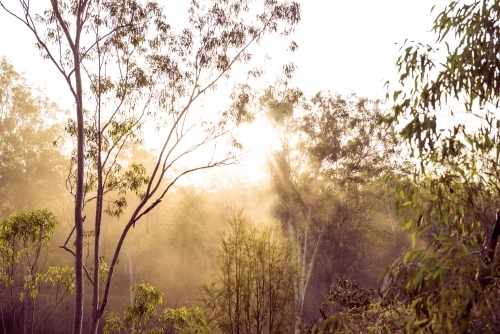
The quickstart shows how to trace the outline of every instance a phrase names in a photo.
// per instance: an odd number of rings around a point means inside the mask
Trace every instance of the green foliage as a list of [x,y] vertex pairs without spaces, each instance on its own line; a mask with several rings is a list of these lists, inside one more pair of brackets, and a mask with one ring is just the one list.
[[316,324],[305,329],[305,333],[315,334],[324,333],[371,333],[375,334],[382,333],[386,334],[403,332],[405,328],[405,318],[411,315],[411,310],[401,305],[391,306],[389,307],[380,303],[377,298],[377,294],[373,289],[360,287],[351,281],[337,279],[337,282],[331,286],[330,291],[320,309],[321,317]]
[[[288,36],[300,19],[300,6],[297,2],[275,1],[254,2],[249,0],[190,1],[187,7],[187,25],[176,31],[170,27],[162,4],[154,1],[116,0],[90,1],[50,1],[48,8],[39,13],[33,13],[33,7],[22,1],[17,4],[1,5],[2,9],[19,20],[33,33],[37,47],[44,58],[50,60],[67,84],[71,97],[75,99],[75,113],[65,129],[76,140],[67,185],[75,199],[75,249],[74,253],[65,243],[64,248],[75,255],[76,288],[74,333],[81,333],[83,310],[83,273],[85,265],[82,260],[85,246],[94,245],[93,280],[92,332],[96,332],[108,300],[112,278],[121,248],[128,233],[138,220],[157,206],[178,179],[187,174],[198,170],[236,163],[239,159],[230,151],[221,156],[217,153],[221,140],[228,139],[235,148],[242,148],[229,134],[234,126],[253,117],[247,107],[251,101],[251,85],[247,82],[234,84],[229,94],[232,103],[225,107],[211,107],[209,113],[196,102],[228,81],[234,66],[249,63],[253,58],[250,46],[259,42],[268,35]],[[134,192],[139,199],[120,235],[109,269],[102,298],[99,283],[100,240],[103,212],[117,218],[123,215],[128,204],[126,192]],[[129,159],[126,153],[130,147],[141,142],[142,132],[147,129],[161,130],[155,166],[146,173],[145,167]],[[94,242],[84,243],[83,210],[91,201],[95,201],[94,221],[85,223],[87,230],[95,230]],[[201,147],[208,147],[208,156],[202,156],[202,162],[184,159]],[[284,66],[285,75],[290,78],[293,64]],[[146,121],[151,121],[151,127],[146,127]],[[249,79],[257,76],[249,73]]]
[[74,281],[75,279],[74,268],[70,267],[66,265],[62,265],[57,267],[49,267],[46,274],[44,274],[44,280],[49,283],[56,287],[56,296],[61,291],[73,292],[74,286]]
[[213,332],[209,325],[205,315],[202,310],[197,307],[189,308],[181,307],[177,309],[165,309],[162,313],[163,321],[173,327],[176,333],[183,334],[208,334]]
[[[102,194],[107,196],[103,212],[112,217],[119,218],[123,215],[128,203],[126,194],[130,192],[134,194],[141,200],[145,197],[144,187],[149,183],[150,179],[148,172],[142,164],[133,161],[134,153],[141,149],[140,141],[136,140],[136,132],[140,130],[129,124],[118,124],[114,121],[109,126],[112,133],[109,138],[104,134],[100,137],[95,136],[95,123],[87,123],[85,130],[89,138],[86,144],[86,181],[84,185],[84,193],[86,198],[86,203],[96,200],[99,182],[102,182]],[[70,169],[67,183],[70,193],[75,192],[77,162],[76,151],[73,151],[70,160]],[[76,141],[77,132],[76,121],[69,119],[65,131]],[[118,130],[112,127],[120,127],[122,132],[117,138],[113,137]],[[99,160],[99,148],[106,158]],[[125,158],[119,159],[117,154],[123,154]],[[102,176],[102,181],[98,177],[100,172]],[[103,164],[99,172],[99,164]]]
[[24,278],[24,284],[23,288],[25,292],[20,292],[20,301],[22,301],[25,297],[26,292],[28,292],[32,298],[36,298],[39,292],[39,287],[42,282],[51,284],[55,289],[55,301],[58,303],[74,291],[74,283],[75,279],[74,268],[64,265],[52,266],[48,268],[46,273],[35,272],[27,271],[27,275]]
[[493,208],[498,207],[498,199],[486,196],[487,189],[475,189],[465,183],[444,183],[442,176],[434,178],[429,177],[414,185],[400,185],[403,198],[413,213],[419,213],[421,218],[414,220],[407,219],[407,226],[412,229],[413,249],[405,254],[402,262],[390,270],[393,287],[389,294],[393,298],[402,300],[415,311],[417,317],[409,319],[408,328],[418,332],[465,331],[480,332],[496,332],[496,310],[500,296],[496,287],[496,278],[500,275],[497,255],[490,261],[485,258],[485,243],[490,237],[495,220]]
[[107,334],[116,333],[151,334],[163,334],[168,327],[174,328],[175,333],[186,334],[200,334],[213,333],[204,314],[198,307],[189,308],[183,307],[176,309],[166,308],[159,314],[157,310],[158,306],[162,303],[163,293],[155,287],[145,283],[140,283],[130,287],[134,292],[135,297],[133,302],[126,310],[123,316],[116,312],[111,312],[107,315],[103,332]]
[[312,97],[306,108],[311,111],[300,119],[298,129],[306,136],[301,144],[303,148],[309,155],[310,162],[329,179],[342,186],[348,183],[359,183],[374,180],[391,167],[395,166],[394,161],[397,148],[395,138],[391,130],[378,125],[378,120],[388,112],[381,109],[380,101],[373,101],[365,98],[361,98],[353,94],[344,99],[340,95],[333,96],[329,94],[319,93]]
[[[9,330],[15,332],[20,324],[16,319],[23,318],[23,326],[28,326],[33,333],[52,312],[74,289],[75,276],[74,269],[65,265],[51,266],[45,271],[44,269],[49,251],[49,241],[59,223],[53,213],[46,209],[39,209],[32,211],[20,211],[8,217],[0,223],[0,294],[2,298],[2,312],[7,312],[2,320],[2,326],[6,329],[6,322],[10,325]],[[45,299],[45,303],[34,303],[41,290],[52,298],[53,304]]]
[[152,326],[151,321],[158,318],[157,307],[162,303],[163,293],[153,286],[143,282],[130,287],[133,289],[135,297],[133,302],[126,310],[122,318],[117,312],[112,312],[107,315],[103,332],[106,333],[116,333],[153,334],[159,334],[164,333],[164,328]]
[[41,254],[42,250],[49,246],[50,237],[59,223],[54,215],[46,209],[40,209],[33,211],[20,211],[11,215],[0,224],[0,256],[1,260],[0,265],[1,278],[0,293],[6,288],[14,287],[15,279],[22,275],[24,290],[21,294],[23,300],[25,293],[30,293],[33,298],[38,294],[38,288],[39,282],[43,279],[43,275],[38,271],[38,260]]
[[[402,136],[411,145],[421,167],[413,179],[399,184],[400,207],[408,213],[406,225],[413,233],[413,249],[404,256],[403,262],[390,271],[394,286],[394,294],[415,311],[415,316],[409,319],[406,330],[419,333],[436,332],[466,332],[489,333],[498,332],[498,277],[497,230],[500,226],[495,214],[500,205],[498,199],[500,194],[498,160],[500,154],[498,106],[498,95],[500,63],[498,59],[500,40],[498,18],[500,7],[499,0],[464,2],[453,1],[437,15],[432,29],[437,35],[437,46],[415,43],[401,48],[403,54],[397,59],[401,88],[393,92],[394,114],[385,120],[389,122],[403,122]],[[439,47],[445,55],[445,60],[437,60]]]
[[133,304],[126,309],[124,319],[126,323],[133,324],[137,326],[147,323],[156,313],[156,307],[162,303],[163,293],[156,288],[146,283],[139,283],[130,288],[133,289],[135,298]]
[[[494,134],[498,126],[496,108],[499,103],[497,89],[500,78],[498,71],[498,47],[499,34],[496,19],[499,10],[498,1],[494,0],[474,1],[469,4],[453,1],[436,17],[432,30],[438,37],[436,46],[405,42],[401,48],[403,55],[399,57],[396,64],[399,69],[401,89],[393,92],[394,114],[386,120],[392,122],[406,118],[406,124],[401,134],[410,142],[414,142],[422,159],[430,161],[452,161],[457,158],[459,163],[466,163],[460,159],[476,152],[484,156],[489,165],[483,168],[496,167],[498,156],[498,139]],[[448,129],[440,124],[444,108],[448,108],[451,116],[455,116],[452,125]],[[440,56],[439,49],[442,53],[445,49],[445,61],[434,59]]]
[[38,270],[38,260],[43,249],[48,247],[50,238],[58,222],[56,218],[51,212],[46,209],[31,211],[20,211],[10,216],[1,222],[0,227],[0,257],[1,279],[0,292],[13,285],[15,276],[24,271],[24,283],[25,291],[29,291],[34,298],[38,292],[37,290],[38,284],[42,277]]
[[121,333],[126,327],[126,326],[122,318],[118,312],[110,312],[106,317],[105,321],[105,325],[103,331],[104,334],[119,333]]
[[47,246],[49,242],[50,237],[58,223],[57,219],[51,212],[46,209],[40,209],[42,210],[28,211],[20,211],[10,216],[2,222],[0,232],[0,240],[14,247],[27,248],[35,244],[37,246]]
[[258,232],[255,228],[249,228],[241,212],[233,215],[231,222],[231,232],[222,238],[222,248],[217,258],[216,274],[210,284],[204,284],[201,288],[204,309],[210,319],[223,333],[277,333],[286,332],[290,329],[294,313],[294,284],[296,272],[296,268],[292,260],[294,255],[291,246],[286,239],[282,239],[278,228],[262,227],[262,231]]

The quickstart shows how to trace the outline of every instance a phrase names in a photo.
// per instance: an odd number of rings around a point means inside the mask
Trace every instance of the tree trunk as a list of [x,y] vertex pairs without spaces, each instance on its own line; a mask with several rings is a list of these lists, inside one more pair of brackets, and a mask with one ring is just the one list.
[[[80,67],[77,64],[75,74],[77,83],[78,102],[77,100],[77,130],[78,134],[77,145],[77,182],[75,200],[75,230],[76,234],[75,247],[75,311],[73,334],[81,334],[82,330],[83,314],[83,298],[84,296],[83,267],[84,234],[82,213],[83,205],[84,166],[84,127],[82,99],[82,89]],[[75,63],[79,64],[79,56],[75,54]]]
[[[81,334],[82,330],[84,293],[83,270],[83,258],[84,236],[83,219],[82,212],[83,208],[84,186],[84,126],[83,103],[83,92],[81,72],[80,45],[80,37],[82,29],[82,15],[85,9],[86,3],[80,0],[76,5],[77,9],[75,27],[75,39],[73,40],[67,24],[62,17],[58,7],[58,1],[51,0],[53,10],[56,18],[61,27],[72,50],[74,65],[74,78],[76,89],[74,93],[76,106],[77,130],[77,168],[74,217],[76,237],[75,244],[75,310],[74,317],[73,334]],[[66,78],[71,87],[71,79],[68,75]]]
[[96,204],[95,214],[94,257],[93,286],[93,294],[92,315],[91,332],[96,334],[99,326],[100,313],[99,309],[100,297],[100,281],[99,277],[100,263],[100,236],[102,217],[104,189],[103,184],[103,166],[101,154],[102,148],[102,139],[100,123],[101,116],[100,111],[100,102],[99,100],[98,119],[97,129],[98,135],[97,176],[98,180]]
[[0,302],[0,310],[2,322],[3,333],[7,333],[6,327],[5,325],[5,321],[3,309],[3,304],[4,303]]
[[[296,297],[296,313],[295,334],[301,334],[301,329],[303,308],[304,304],[306,291],[311,277],[315,261],[322,237],[327,227],[323,227],[316,242],[310,261],[307,261],[307,254],[309,246],[308,242],[309,230],[312,219],[310,206],[307,206],[306,219],[302,249],[298,239],[298,226],[295,234],[298,255],[297,256],[299,268],[299,276],[297,279],[296,290],[297,288]],[[289,222],[289,229],[292,231],[290,220]]]
[[[73,330],[73,334],[81,334],[82,330],[84,293],[83,270],[83,251],[84,243],[83,214],[82,216],[84,193],[84,126],[83,103],[83,92],[81,72],[80,45],[80,37],[82,30],[82,16],[88,6],[88,2],[80,0],[76,4],[75,38],[73,39],[67,23],[63,18],[59,9],[57,0],[51,0],[52,8],[56,19],[63,31],[72,53],[74,65],[74,79],[76,91],[71,90],[75,98],[76,107],[77,129],[77,173],[76,178],[75,201],[74,219],[76,236],[75,245],[75,308]],[[71,75],[65,75],[68,85],[72,90]]]
[[24,296],[23,303],[22,311],[23,325],[23,334],[28,334],[29,332],[29,320],[30,316],[29,307],[29,303],[28,299],[29,294],[28,293]]
[[492,261],[493,259],[500,234],[500,210],[497,210],[495,224],[494,228],[491,234],[487,239],[485,246],[483,249],[483,259],[488,266]]

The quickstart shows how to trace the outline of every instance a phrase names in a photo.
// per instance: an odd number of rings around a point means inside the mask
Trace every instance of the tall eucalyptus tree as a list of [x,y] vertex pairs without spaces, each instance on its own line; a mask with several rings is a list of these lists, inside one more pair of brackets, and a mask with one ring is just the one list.
[[[221,157],[211,154],[202,162],[186,167],[178,163],[202,149],[215,152],[219,142],[225,138],[237,146],[237,141],[229,135],[233,126],[251,117],[247,107],[252,92],[249,81],[238,83],[230,93],[231,102],[227,108],[208,112],[194,103],[224,83],[235,66],[243,66],[252,60],[251,45],[259,43],[268,34],[289,35],[300,19],[300,6],[294,2],[267,0],[256,3],[246,0],[191,1],[188,8],[188,25],[176,33],[169,25],[163,8],[156,1],[144,2],[133,0],[51,0],[50,7],[38,14],[34,13],[29,0],[20,0],[17,8],[1,0],[0,6],[16,18],[32,32],[41,55],[52,63],[65,81],[70,93],[75,99],[74,119],[66,128],[77,139],[68,185],[75,198],[74,229],[64,247],[75,256],[76,291],[74,333],[82,333],[84,275],[92,283],[92,301],[91,332],[96,333],[108,301],[113,275],[123,243],[130,229],[147,213],[159,204],[177,180],[184,175],[198,170],[235,163],[237,157],[230,153]],[[100,237],[103,212],[119,217],[127,203],[123,194],[128,191],[136,193],[140,200],[119,237],[110,263],[106,265],[100,254]],[[153,128],[161,129],[161,144],[154,169],[148,173],[141,164],[129,162],[121,155],[124,146],[140,139],[140,131],[149,131]],[[85,231],[92,233],[93,263],[90,268],[83,263]],[[89,219],[85,222],[84,209],[91,201],[95,208],[92,224]],[[103,289],[100,288],[99,276],[102,269],[108,270]],[[249,79],[261,75],[263,71],[251,69],[247,72]],[[68,246],[75,233],[75,249]]]
[[496,332],[500,331],[498,310],[500,297],[498,287],[499,267],[497,245],[500,234],[499,170],[500,144],[500,116],[498,111],[500,79],[500,2],[496,0],[452,1],[436,15],[432,31],[438,37],[434,45],[406,41],[401,48],[401,54],[396,63],[400,77],[395,89],[388,96],[394,100],[393,115],[386,120],[403,125],[401,135],[413,148],[414,155],[420,162],[420,169],[416,172],[412,181],[400,185],[401,203],[419,219],[408,219],[407,225],[414,233],[413,241],[424,235],[425,243],[413,243],[414,248],[405,255],[404,262],[412,265],[413,270],[395,272],[396,291],[408,294],[407,305],[416,312],[417,318],[411,318],[407,327],[422,332]]

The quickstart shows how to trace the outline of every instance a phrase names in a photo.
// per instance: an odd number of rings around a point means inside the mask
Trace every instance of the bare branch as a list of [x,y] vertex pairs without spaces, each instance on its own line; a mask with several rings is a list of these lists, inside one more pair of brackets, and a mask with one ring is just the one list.
[[[83,269],[88,279],[92,285],[94,285],[94,281],[91,276],[85,264],[83,264]],[[69,248],[65,245],[59,247],[67,251],[75,257],[76,257],[76,253],[73,250]]]

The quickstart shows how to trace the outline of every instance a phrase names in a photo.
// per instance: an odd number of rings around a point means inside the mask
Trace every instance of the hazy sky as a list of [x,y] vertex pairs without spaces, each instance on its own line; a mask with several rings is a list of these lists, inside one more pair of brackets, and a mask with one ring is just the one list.
[[403,42],[405,38],[427,42],[433,41],[429,32],[433,20],[429,12],[434,3],[445,4],[445,1],[413,0],[353,0],[349,1],[335,0],[302,0],[302,21],[296,31],[296,37],[300,50],[297,55],[298,69],[296,79],[313,91],[328,89],[341,93],[356,92],[360,95],[376,98],[384,97],[383,82],[396,74],[394,64],[397,58],[399,46],[393,44]]
[[[432,22],[431,7],[436,3],[438,8],[448,1],[412,0],[300,0],[302,8],[302,19],[292,39],[298,43],[299,49],[293,58],[297,65],[296,82],[302,84],[306,90],[314,91],[329,89],[333,91],[343,93],[354,91],[364,96],[379,97],[383,95],[383,80],[393,76],[395,71],[394,63],[398,55],[398,47],[393,43],[402,42],[406,38],[422,41],[432,41],[429,32]],[[33,46],[34,40],[27,29],[4,12],[0,10],[0,54],[8,57],[18,70],[24,71],[30,80],[38,85],[46,85],[49,90],[53,87],[64,87],[57,84],[63,80],[58,77],[50,63],[41,59]],[[177,13],[182,6],[182,0],[163,1],[167,10],[173,5]],[[9,6],[17,6],[17,0],[8,0],[3,2]],[[280,58],[274,61],[279,64]]]
[[[311,94],[321,90],[328,90],[344,94],[355,91],[359,95],[374,98],[382,98],[386,95],[382,84],[388,79],[394,79],[396,72],[394,64],[398,56],[399,46],[394,44],[402,42],[406,39],[432,43],[435,38],[429,33],[433,19],[430,10],[435,3],[438,10],[449,1],[435,0],[302,0],[302,19],[293,36],[281,43],[281,48],[291,40],[296,41],[299,46],[299,50],[290,57],[298,66],[295,77],[294,83]],[[6,56],[14,65],[16,70],[24,72],[29,81],[38,86],[46,87],[46,92],[49,97],[60,100],[63,105],[71,103],[67,98],[67,89],[62,79],[48,60],[42,60],[33,45],[34,40],[27,28],[0,9],[0,56]],[[186,2],[176,0],[163,2],[168,13],[176,13],[171,17],[178,17],[179,10],[186,6]],[[256,130],[248,129],[256,152],[267,146],[265,136],[259,136],[260,141],[250,134]],[[273,63],[278,67],[282,62],[281,56],[291,56],[278,51],[270,50],[274,57]],[[16,0],[5,0],[6,6],[19,6]],[[249,164],[259,159],[255,157],[249,160]],[[41,0],[37,0],[36,5],[40,5]],[[50,1],[45,0],[47,7]]]

